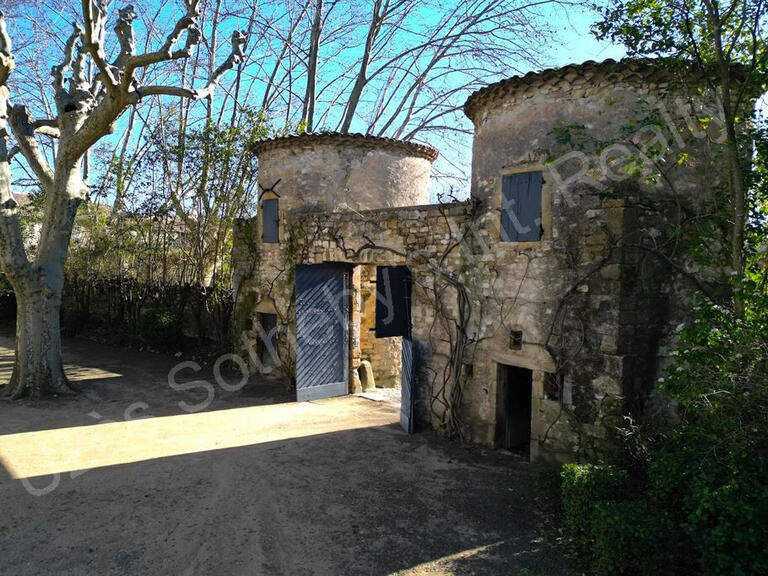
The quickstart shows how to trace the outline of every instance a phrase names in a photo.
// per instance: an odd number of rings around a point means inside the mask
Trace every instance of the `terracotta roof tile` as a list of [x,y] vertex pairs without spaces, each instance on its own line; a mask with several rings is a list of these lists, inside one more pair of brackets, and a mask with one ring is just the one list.
[[[530,72],[494,83],[471,94],[464,105],[464,112],[470,119],[474,119],[478,111],[494,99],[505,97],[512,93],[533,90],[546,86],[567,90],[573,83],[582,78],[593,83],[603,80],[612,83],[623,81],[643,83],[668,81],[673,79],[667,66],[671,60],[626,58],[621,60],[608,59],[602,62],[588,61],[578,64],[570,64],[560,68],[553,68]],[[680,60],[675,61],[679,66]]]
[[346,134],[335,132],[314,132],[309,133],[280,136],[274,138],[259,140],[253,144],[253,150],[257,155],[267,150],[319,143],[348,143],[367,148],[390,150],[413,156],[421,157],[433,162],[438,158],[438,151],[430,146],[413,142],[381,137],[370,136],[357,133],[350,133]]

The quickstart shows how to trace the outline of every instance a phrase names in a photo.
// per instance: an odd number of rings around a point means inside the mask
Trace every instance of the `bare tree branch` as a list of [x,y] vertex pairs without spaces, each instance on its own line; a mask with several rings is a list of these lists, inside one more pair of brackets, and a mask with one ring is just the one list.
[[61,64],[57,65],[52,68],[52,75],[54,79],[54,89],[57,95],[62,91],[66,91],[65,84],[65,77],[67,73],[72,67],[75,61],[76,44],[83,38],[83,30],[77,23],[73,23],[73,32],[67,41],[64,52],[64,60]]
[[[14,59],[12,53],[12,42],[7,30],[4,15],[0,10],[0,87],[5,87],[6,82],[14,68]],[[1,108],[0,113],[2,113]]]
[[[200,13],[199,6],[200,0],[185,0],[187,11],[185,15],[178,20],[172,32],[167,38],[163,46],[160,50],[139,55],[132,54],[123,58],[123,87],[127,88],[133,80],[133,74],[136,69],[163,62],[187,58],[191,56],[202,38],[198,25],[198,20]],[[186,43],[183,49],[174,51],[173,48],[186,31],[187,36]],[[123,26],[128,26],[132,32],[132,20],[126,20]]]
[[21,151],[44,190],[49,191],[53,188],[54,174],[39,147],[35,138],[34,120],[28,107],[19,105],[10,108],[8,119]]
[[12,43],[6,28],[4,14],[0,10],[0,261],[10,280],[15,284],[20,281],[21,277],[30,274],[30,266],[25,253],[20,223],[16,208],[18,204],[14,198],[11,189],[11,174],[9,164],[17,149],[8,151],[8,141],[7,126],[8,118],[11,107],[9,100],[10,92],[6,84],[7,80],[14,68],[14,58],[12,52]]
[[104,50],[105,42],[105,33],[107,17],[105,0],[82,0],[83,14],[85,26],[84,37],[84,46],[101,74],[101,82],[109,92],[116,90],[118,86],[113,70],[106,61],[106,55]]
[[123,68],[127,60],[136,55],[136,42],[133,27],[133,23],[136,18],[136,14],[132,5],[128,5],[118,11],[118,20],[115,27],[115,31],[121,50],[113,65],[118,68]]

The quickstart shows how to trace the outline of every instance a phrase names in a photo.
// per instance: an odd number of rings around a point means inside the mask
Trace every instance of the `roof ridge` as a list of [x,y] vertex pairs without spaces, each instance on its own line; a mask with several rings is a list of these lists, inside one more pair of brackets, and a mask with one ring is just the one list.
[[372,148],[387,148],[423,158],[433,162],[437,159],[439,152],[431,146],[415,142],[386,137],[366,135],[361,133],[344,133],[329,131],[321,131],[319,132],[307,132],[299,134],[287,134],[258,140],[251,146],[257,155],[261,152],[271,149],[282,148],[297,144],[310,143],[321,141],[341,141],[345,140],[368,146]]
[[685,64],[682,60],[674,58],[639,58],[627,57],[619,60],[610,58],[602,61],[589,60],[579,63],[573,63],[558,67],[547,68],[518,75],[493,83],[472,93],[466,101],[463,108],[466,115],[473,120],[479,109],[489,98],[539,83],[557,80],[574,80],[567,78],[569,74],[585,75],[591,72],[599,74],[608,74],[613,73],[630,77],[646,79],[659,78],[670,73],[667,66],[673,62]]

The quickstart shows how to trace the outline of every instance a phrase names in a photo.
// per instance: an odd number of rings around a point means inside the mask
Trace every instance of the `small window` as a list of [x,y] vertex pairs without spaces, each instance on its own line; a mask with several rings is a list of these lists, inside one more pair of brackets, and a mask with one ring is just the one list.
[[522,350],[523,340],[523,331],[512,330],[510,334],[510,349],[515,350]]
[[279,201],[276,199],[267,199],[262,202],[261,210],[262,212],[262,241],[265,243],[279,243]]
[[501,241],[508,242],[531,242],[540,241],[543,235],[542,222],[542,172],[531,172],[507,175],[503,176],[502,184],[501,225]]

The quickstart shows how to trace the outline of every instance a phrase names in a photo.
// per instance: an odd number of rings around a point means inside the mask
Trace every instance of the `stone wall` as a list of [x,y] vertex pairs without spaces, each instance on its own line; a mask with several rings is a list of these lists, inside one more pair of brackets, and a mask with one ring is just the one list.
[[[525,251],[542,282],[528,298],[523,290],[509,323],[524,330],[531,345],[517,356],[495,357],[496,361],[534,369],[534,376],[555,371],[564,386],[559,403],[542,400],[541,390],[535,390],[534,434],[546,445],[554,435],[564,456],[606,451],[612,431],[629,409],[638,414],[650,394],[675,338],[675,328],[688,314],[693,295],[699,288],[689,271],[708,278],[714,291],[726,284],[726,269],[715,266],[703,272],[685,249],[686,224],[718,209],[716,190],[722,183],[712,161],[720,135],[715,121],[705,130],[693,118],[703,110],[711,116],[716,103],[696,90],[696,77],[691,88],[676,86],[668,72],[647,61],[608,62],[569,66],[500,82],[476,93],[464,107],[475,125],[471,195],[488,207],[500,207],[502,175],[516,172],[541,171],[544,177],[542,222],[544,237]],[[514,261],[515,246],[496,244],[498,262]],[[505,276],[514,285],[521,273],[512,271]],[[724,239],[713,236],[713,248]],[[546,347],[549,359],[539,354]],[[517,259],[518,270],[525,264]]]
[[[458,385],[464,389],[458,416],[467,440],[488,444],[494,441],[497,364],[507,364],[534,369],[533,449],[544,443],[549,453],[568,453],[598,449],[605,437],[604,419],[611,401],[605,397],[620,395],[623,364],[617,353],[620,283],[615,271],[621,255],[605,243],[605,228],[618,232],[623,225],[623,202],[609,199],[603,204],[589,204],[597,213],[582,223],[575,247],[584,256],[571,267],[562,264],[553,241],[536,250],[519,250],[496,242],[495,212],[467,203],[347,213],[295,214],[285,217],[290,236],[282,245],[264,245],[257,259],[259,271],[240,284],[238,301],[251,304],[271,301],[288,328],[293,325],[293,269],[296,263],[348,262],[359,266],[360,278],[370,278],[372,266],[407,264],[413,272],[413,336],[423,350],[417,398],[420,418],[438,428],[446,426],[446,411],[451,409],[451,389]],[[355,356],[353,345],[353,371],[367,354],[374,357],[374,368],[395,350],[376,351],[367,333],[372,324],[371,315],[353,312],[352,328],[363,333],[351,339],[362,343],[361,355]],[[571,366],[566,383],[568,404],[544,399],[543,376]],[[464,309],[466,347],[459,351],[450,344],[458,339],[454,322],[461,317],[456,281],[468,290],[469,309]],[[289,330],[280,344],[287,375],[293,369]],[[522,350],[509,350],[510,330],[521,329],[524,335]],[[458,379],[449,377],[447,368],[460,352],[462,366]],[[574,420],[573,406],[595,417],[586,424]],[[255,254],[246,249],[244,259],[236,258],[242,268],[253,262]],[[562,334],[571,323],[580,329],[575,339]],[[575,309],[587,311],[588,319],[572,318]],[[594,405],[596,392],[604,405]],[[568,366],[559,365],[569,352]],[[556,359],[551,350],[563,353]]]
[[[238,313],[242,327],[250,326],[253,315],[268,301],[287,329],[282,333],[279,343],[284,372],[290,376],[294,368],[293,335],[290,328],[295,325],[294,300],[294,270],[297,263],[347,262],[355,266],[351,290],[353,297],[350,331],[352,358],[350,392],[359,391],[355,375],[361,359],[371,359],[377,381],[386,386],[399,384],[399,366],[387,364],[388,359],[399,360],[400,340],[371,338],[375,305],[370,299],[371,282],[376,266],[406,264],[411,267],[414,279],[413,310],[413,337],[430,349],[434,359],[450,354],[437,341],[442,330],[434,313],[434,295],[430,290],[435,284],[434,261],[448,251],[468,222],[469,204],[456,204],[362,211],[358,213],[295,213],[285,215],[287,235],[285,242],[273,245],[249,243],[246,238],[254,229],[253,220],[239,223],[234,255],[236,273],[240,280],[237,287]],[[418,410],[424,422],[431,419],[429,382],[422,381],[422,390],[418,397]],[[458,276],[461,272],[461,251],[454,246],[444,260],[444,271]],[[436,361],[434,368],[426,367],[429,373],[441,371],[441,361]],[[450,296],[445,296],[447,311],[455,306]]]

